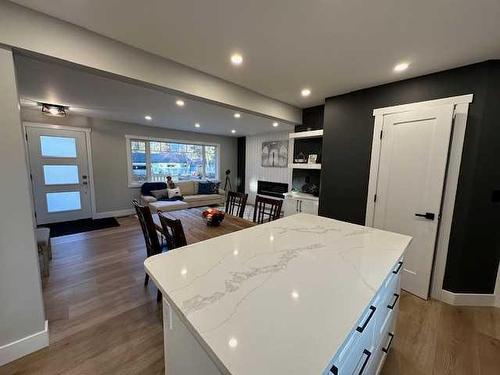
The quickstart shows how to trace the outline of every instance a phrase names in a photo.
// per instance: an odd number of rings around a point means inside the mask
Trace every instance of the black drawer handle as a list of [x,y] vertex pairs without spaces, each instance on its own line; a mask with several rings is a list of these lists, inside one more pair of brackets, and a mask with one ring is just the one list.
[[389,341],[386,348],[382,348],[382,350],[384,353],[388,353],[389,350],[392,344],[394,336],[394,334],[390,333],[389,334],[388,332],[389,338],[390,336]]
[[393,305],[387,305],[387,308],[392,309],[390,310],[394,309],[395,306],[400,296],[399,294],[395,293],[393,295],[395,298],[393,303],[391,304]]
[[370,312],[366,320],[362,325],[357,327],[356,330],[361,333],[362,333],[367,326],[369,322],[373,316],[377,308],[372,305],[369,309],[370,309]]
[[369,359],[371,355],[371,352],[365,349],[364,348],[363,355],[366,355],[365,359],[361,368],[358,374],[361,375],[362,375],[365,369]]
[[400,261],[399,260],[397,268],[394,271],[393,269],[393,274],[398,274],[403,264],[403,263],[404,262]]

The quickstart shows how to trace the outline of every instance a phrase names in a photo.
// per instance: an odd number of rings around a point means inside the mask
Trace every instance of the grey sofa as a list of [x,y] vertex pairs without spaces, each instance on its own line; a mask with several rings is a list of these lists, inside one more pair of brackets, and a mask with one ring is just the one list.
[[178,186],[184,198],[182,201],[160,201],[150,194],[150,190],[159,190],[164,189],[167,187],[166,183],[145,183],[141,188],[141,200],[143,205],[149,205],[152,212],[163,211],[163,212],[168,211],[180,210],[193,207],[199,207],[213,205],[224,204],[225,196],[225,192],[221,189],[219,189],[218,194],[198,194],[198,181],[181,181],[176,183],[176,188]]

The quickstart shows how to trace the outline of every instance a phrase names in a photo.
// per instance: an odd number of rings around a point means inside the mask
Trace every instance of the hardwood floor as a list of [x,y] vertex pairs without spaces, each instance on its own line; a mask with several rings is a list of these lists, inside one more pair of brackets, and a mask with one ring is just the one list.
[[388,356],[382,375],[439,375],[500,375],[500,309],[485,307],[455,307],[434,300],[424,301],[410,294],[404,293],[401,299],[395,342]]
[[[144,276],[143,263],[145,256],[143,237],[135,217],[119,218],[120,227],[57,238],[53,239],[53,257],[50,277],[44,281],[43,290],[50,335],[50,346],[0,368],[0,374],[163,374],[164,368],[161,305],[156,303],[156,290],[153,284],[145,289],[143,285]],[[383,375],[457,374],[476,374],[487,375],[500,373],[500,309],[488,308],[458,308],[434,301],[426,302],[405,293],[401,299],[401,310],[396,338],[383,371]]]
[[156,303],[156,289],[151,282],[147,289],[143,286],[144,276],[143,262],[145,258],[144,241],[136,217],[119,218],[120,227],[52,239],[53,258],[50,268],[50,277],[44,281],[43,291],[47,317],[49,321],[50,346],[46,348],[0,368],[0,374],[163,374],[164,366],[161,304]]

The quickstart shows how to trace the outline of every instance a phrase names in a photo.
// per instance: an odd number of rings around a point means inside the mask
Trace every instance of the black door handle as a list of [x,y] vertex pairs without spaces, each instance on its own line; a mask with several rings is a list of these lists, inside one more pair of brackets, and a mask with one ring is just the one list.
[[420,217],[422,217],[429,220],[434,220],[435,216],[435,214],[433,213],[426,212],[425,214],[415,213],[415,216]]

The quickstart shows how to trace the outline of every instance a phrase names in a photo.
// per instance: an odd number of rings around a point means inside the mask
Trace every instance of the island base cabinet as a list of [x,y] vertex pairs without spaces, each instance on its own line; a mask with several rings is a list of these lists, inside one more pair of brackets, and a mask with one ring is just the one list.
[[163,315],[164,337],[165,375],[220,375],[224,373],[218,369],[214,362],[202,346],[179,318],[175,311],[171,309],[169,303],[163,298]]
[[356,327],[351,333],[334,357],[332,366],[327,374],[332,375],[356,374],[361,375],[375,375],[381,372],[387,355],[394,340],[396,323],[399,308],[400,286],[400,271],[403,267],[401,259],[384,281],[382,286],[360,318]]

